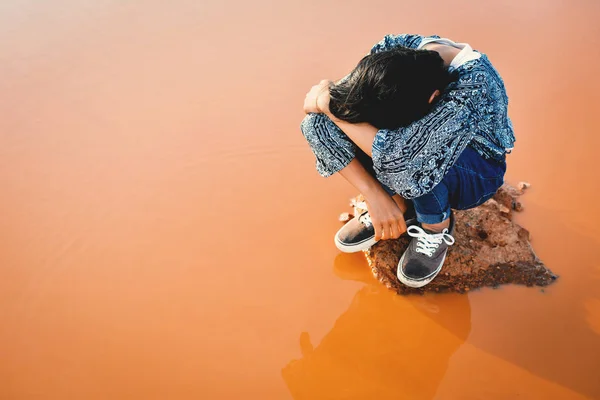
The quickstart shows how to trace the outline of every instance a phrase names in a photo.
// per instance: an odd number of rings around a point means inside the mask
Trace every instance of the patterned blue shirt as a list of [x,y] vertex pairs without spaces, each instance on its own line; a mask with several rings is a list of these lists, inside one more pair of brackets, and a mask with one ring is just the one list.
[[[508,150],[512,148],[515,140],[512,124],[507,114],[508,99],[503,81],[484,53],[480,58],[468,61],[454,69],[456,78],[446,89],[426,116],[404,127],[396,129],[382,129],[377,132],[372,148],[372,157],[378,180],[405,198],[409,199],[422,196],[430,191],[438,184],[466,147],[470,146],[485,158],[503,159]],[[301,129],[317,159],[317,170],[323,176],[329,176],[344,168],[354,158],[355,146],[337,126],[325,114],[308,114],[302,122]],[[402,34],[398,35],[387,35],[371,49],[371,53],[381,52],[397,46],[417,48],[424,37],[419,35]]]

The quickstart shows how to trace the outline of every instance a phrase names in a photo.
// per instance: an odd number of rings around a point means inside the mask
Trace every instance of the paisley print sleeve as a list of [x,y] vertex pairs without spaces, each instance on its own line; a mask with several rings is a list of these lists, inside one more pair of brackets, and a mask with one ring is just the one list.
[[469,102],[459,98],[450,97],[440,101],[432,112],[428,114],[423,118],[405,127],[393,130],[379,130],[373,143],[372,154],[375,169],[379,180],[405,198],[410,199],[424,195],[433,189],[443,178],[446,173],[475,135],[477,129],[475,121],[471,114],[471,108]]

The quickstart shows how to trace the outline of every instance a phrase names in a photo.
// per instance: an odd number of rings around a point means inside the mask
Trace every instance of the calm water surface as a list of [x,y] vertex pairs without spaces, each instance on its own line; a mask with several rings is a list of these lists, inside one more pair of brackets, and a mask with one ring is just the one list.
[[[175,1],[61,0],[41,2],[5,0],[0,7],[0,399],[48,399],[600,399],[600,326],[599,195],[600,102],[598,1],[431,1],[421,4],[399,1]],[[355,191],[340,178],[321,179],[313,169],[314,160],[299,131],[304,94],[322,78],[341,78],[385,33],[437,34],[468,43],[488,54],[506,80],[518,142],[509,162],[508,181],[528,180],[533,185],[518,221],[530,229],[537,253],[561,279],[548,289],[509,287],[460,295],[397,297],[373,280],[361,255],[340,255],[331,239],[340,224],[335,220]]]

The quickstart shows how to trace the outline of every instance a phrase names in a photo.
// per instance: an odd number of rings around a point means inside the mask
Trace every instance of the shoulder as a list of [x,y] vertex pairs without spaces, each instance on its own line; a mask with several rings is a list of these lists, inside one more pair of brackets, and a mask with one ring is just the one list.
[[481,52],[481,57],[477,59],[469,61],[452,71],[456,78],[447,88],[450,95],[459,97],[470,96],[476,99],[497,101],[499,97],[503,98],[506,97],[504,83],[498,72],[491,63],[486,55]]
[[483,53],[480,58],[474,59],[466,62],[458,67],[451,70],[453,76],[453,80],[447,87],[442,97],[453,99],[470,99],[475,100],[485,96],[487,92],[487,88],[491,82],[495,80],[494,71],[488,64],[487,59]]
[[391,34],[385,35],[383,39],[376,43],[371,49],[370,54],[378,53],[379,52],[389,50],[395,47],[401,46],[411,48],[418,48],[421,42],[425,38],[441,38],[436,35],[426,36],[415,34],[402,33],[404,34]]

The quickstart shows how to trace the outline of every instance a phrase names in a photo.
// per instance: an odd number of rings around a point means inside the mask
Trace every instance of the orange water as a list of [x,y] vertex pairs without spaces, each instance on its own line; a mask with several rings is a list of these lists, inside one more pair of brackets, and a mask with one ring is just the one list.
[[[600,398],[600,262],[598,258],[600,120],[599,35],[600,3],[592,0],[408,2],[370,1],[133,1],[105,0],[37,2],[8,0],[0,4],[0,399],[569,399]],[[489,55],[506,80],[518,142],[509,162],[508,181],[528,180],[533,183],[518,221],[531,230],[536,252],[561,279],[548,289],[505,287],[458,295],[398,297],[373,280],[361,255],[339,255],[331,240],[353,190],[341,178],[319,179],[313,167],[314,160],[299,131],[304,93],[322,78],[339,79],[384,33],[434,33],[468,43]]]

